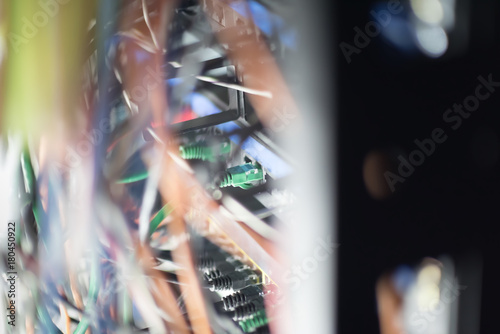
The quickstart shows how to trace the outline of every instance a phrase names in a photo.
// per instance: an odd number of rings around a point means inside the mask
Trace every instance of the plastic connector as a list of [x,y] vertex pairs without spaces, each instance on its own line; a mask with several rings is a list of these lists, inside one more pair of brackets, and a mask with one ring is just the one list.
[[252,285],[261,283],[259,274],[257,275],[251,271],[243,271],[239,272],[235,272],[225,275],[216,278],[208,282],[211,291],[225,291],[232,290],[236,291]]
[[238,307],[246,304],[258,298],[263,296],[265,293],[259,287],[255,286],[249,286],[231,295],[222,298],[222,301],[220,302],[225,310],[232,310]]
[[181,157],[187,160],[191,160],[196,159],[206,161],[214,162],[224,160],[231,151],[231,145],[228,139],[222,142],[214,145],[208,145],[204,143],[179,147]]
[[243,320],[250,318],[255,315],[258,311],[262,310],[265,308],[264,303],[262,299],[257,299],[253,301],[243,305],[237,307],[232,311],[230,313],[234,321],[238,321]]
[[250,269],[247,265],[243,265],[241,262],[237,261],[233,261],[232,263],[227,262],[218,264],[215,266],[216,268],[212,270],[206,271],[204,276],[207,281],[217,278],[235,271],[241,271],[246,269]]
[[199,270],[207,274],[215,270],[222,265],[226,266],[226,263],[233,265],[233,268],[242,264],[235,257],[221,252],[212,252],[198,257],[197,265]]
[[227,169],[221,182],[219,186],[222,188],[230,186],[236,187],[240,187],[246,189],[252,187],[254,183],[264,180],[265,174],[262,168],[259,164],[246,163],[242,165],[232,167]]
[[245,333],[248,333],[256,331],[256,329],[262,326],[266,326],[269,322],[269,320],[266,314],[264,309],[258,311],[250,318],[239,322],[240,327],[242,328]]

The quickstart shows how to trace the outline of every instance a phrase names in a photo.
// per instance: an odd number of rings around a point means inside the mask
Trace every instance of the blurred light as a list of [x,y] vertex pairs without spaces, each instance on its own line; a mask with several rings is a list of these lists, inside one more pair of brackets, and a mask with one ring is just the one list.
[[444,16],[444,12],[442,4],[439,0],[411,0],[410,3],[415,15],[421,20],[426,23],[431,24],[437,24],[441,22]]
[[441,26],[448,31],[454,28],[455,23],[456,13],[455,0],[441,0],[441,2],[443,9],[443,18],[441,22]]
[[400,295],[404,295],[409,287],[414,283],[415,279],[415,273],[413,269],[407,265],[401,265],[395,270],[392,276],[392,281],[395,289]]
[[422,268],[418,275],[418,282],[419,284],[429,282],[439,282],[441,278],[441,270],[437,265],[433,264],[425,266],[423,269]]
[[410,24],[406,18],[394,17],[385,29],[382,30],[383,37],[395,47],[402,51],[407,52],[412,52],[417,51],[414,39],[414,29],[412,24]]
[[434,264],[430,264],[421,269],[418,275],[417,281],[418,291],[417,300],[420,310],[431,311],[433,307],[436,307],[437,305],[436,301],[438,301],[440,297],[440,292],[439,285],[441,277],[441,270],[438,266]]
[[393,167],[389,157],[385,152],[373,150],[366,155],[363,166],[363,177],[366,188],[368,192],[373,198],[381,200],[386,198],[392,193],[386,180],[384,174],[385,172]]
[[448,48],[448,38],[446,33],[442,27],[438,26],[416,26],[416,35],[419,46],[424,53],[430,57],[436,58],[441,56],[445,53]]

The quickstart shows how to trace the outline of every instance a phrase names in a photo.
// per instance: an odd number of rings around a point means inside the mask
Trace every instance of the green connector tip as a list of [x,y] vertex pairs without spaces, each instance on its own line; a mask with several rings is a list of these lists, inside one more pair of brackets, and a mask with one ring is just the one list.
[[236,187],[240,187],[244,189],[251,187],[253,182],[258,181],[264,180],[265,175],[260,165],[251,163],[247,163],[242,165],[232,167],[227,169],[224,177],[220,184],[220,187],[226,187],[231,186]]
[[226,157],[231,151],[231,145],[228,139],[216,145],[211,145],[207,146],[203,143],[194,145],[186,146],[180,146],[179,148],[181,157],[187,160],[197,159],[205,161],[215,162],[221,159]]
[[259,327],[263,326],[269,323],[269,320],[265,312],[265,310],[259,310],[250,318],[245,320],[239,321],[239,324],[245,333],[249,333],[254,331]]

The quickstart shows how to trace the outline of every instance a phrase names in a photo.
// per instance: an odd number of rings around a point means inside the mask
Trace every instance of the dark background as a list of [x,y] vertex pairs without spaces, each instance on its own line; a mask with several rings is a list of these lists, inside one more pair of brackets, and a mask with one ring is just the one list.
[[[362,28],[371,20],[369,13],[375,1],[344,1],[324,4],[325,11],[319,17],[325,29],[333,32],[324,39],[330,46],[328,53],[333,59],[332,76],[324,77],[335,96],[334,107],[325,111],[325,117],[331,119],[337,138],[338,180],[334,186],[339,197],[338,230],[339,251],[338,268],[338,333],[375,333],[379,331],[376,309],[375,284],[380,275],[401,264],[415,265],[424,257],[448,254],[457,259],[478,252],[483,260],[482,278],[481,333],[490,333],[497,327],[499,290],[498,258],[500,239],[498,226],[500,219],[500,88],[454,131],[442,119],[444,111],[472,94],[479,83],[477,77],[481,75],[486,78],[491,73],[494,81],[500,81],[500,4],[495,1],[471,1],[468,13],[469,23],[469,42],[463,52],[452,52],[434,60],[421,54],[405,55],[394,48],[380,35],[371,39],[371,43],[358,54],[352,55],[352,62],[348,65],[339,47],[341,40],[353,44],[355,26]],[[442,127],[449,137],[403,184],[398,183],[394,193],[383,199],[376,199],[367,191],[363,178],[363,165],[367,154],[374,150],[385,152],[394,159],[400,154],[406,156],[416,147],[413,141],[430,137],[431,130]],[[450,36],[450,51],[458,36]],[[397,173],[397,163],[391,171]]]

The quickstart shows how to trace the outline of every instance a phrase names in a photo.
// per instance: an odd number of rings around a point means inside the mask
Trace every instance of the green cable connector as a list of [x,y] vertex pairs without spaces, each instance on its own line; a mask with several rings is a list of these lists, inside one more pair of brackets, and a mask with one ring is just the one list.
[[268,324],[269,320],[265,312],[265,310],[259,310],[250,318],[245,320],[239,321],[239,324],[245,333],[249,333],[254,332],[257,328]]
[[227,169],[223,178],[220,184],[220,188],[231,186],[236,187],[240,187],[246,189],[252,187],[254,182],[264,180],[265,176],[264,172],[262,168],[259,164],[246,163],[242,165],[232,167]]
[[181,158],[188,160],[197,159],[205,161],[215,162],[220,160],[226,157],[231,151],[231,145],[228,139],[216,145],[207,145],[203,143],[195,145],[181,146],[179,147]]

